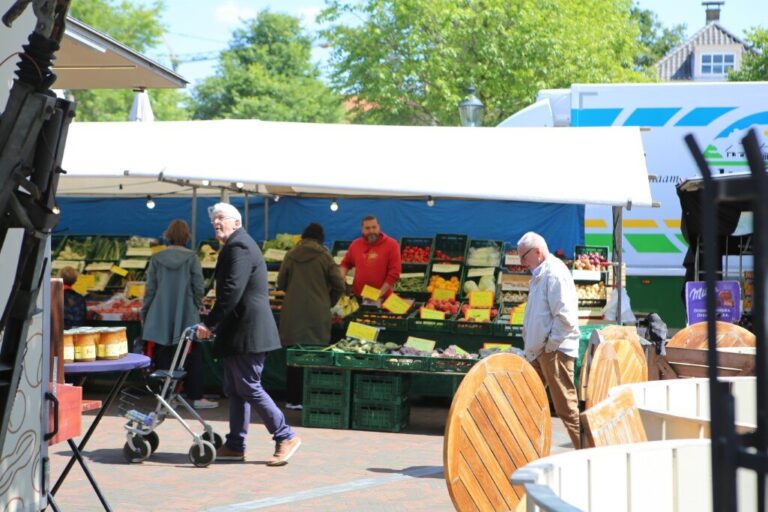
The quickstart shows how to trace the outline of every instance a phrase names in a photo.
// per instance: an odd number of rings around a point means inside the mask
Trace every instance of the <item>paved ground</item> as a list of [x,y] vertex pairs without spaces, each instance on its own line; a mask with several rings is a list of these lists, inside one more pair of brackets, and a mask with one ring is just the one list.
[[[449,404],[432,401],[414,404],[409,427],[400,433],[388,433],[295,427],[304,444],[287,466],[274,468],[264,465],[273,450],[273,444],[265,429],[254,419],[249,437],[245,463],[215,463],[206,468],[193,467],[186,455],[192,443],[190,435],[171,417],[156,430],[161,439],[158,451],[142,464],[127,464],[122,457],[122,447],[125,442],[124,422],[115,405],[105,416],[86,448],[86,460],[113,509],[117,511],[199,511],[234,512],[255,510],[284,511],[451,511],[453,507],[443,479],[443,432]],[[98,511],[101,507],[80,467],[76,465],[55,497],[60,509],[68,511]],[[57,478],[70,455],[66,442],[50,448],[52,482]],[[222,400],[219,409],[202,411],[202,415],[222,435],[227,432],[226,401]],[[553,419],[553,453],[570,449],[570,443],[560,421]],[[300,425],[300,412],[286,411],[290,425]],[[84,419],[83,433],[94,416],[90,413]],[[86,398],[101,398],[86,391]]]

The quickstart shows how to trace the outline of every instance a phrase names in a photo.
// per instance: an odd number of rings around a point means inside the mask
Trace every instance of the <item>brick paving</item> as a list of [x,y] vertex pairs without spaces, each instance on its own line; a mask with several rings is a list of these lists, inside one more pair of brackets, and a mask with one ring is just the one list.
[[[286,417],[303,441],[302,446],[287,466],[274,468],[264,465],[275,447],[269,435],[254,416],[244,463],[221,462],[199,469],[189,462],[187,454],[193,439],[174,418],[169,418],[156,429],[161,441],[157,452],[141,464],[128,464],[123,460],[122,449],[125,439],[124,422],[114,404],[103,418],[85,450],[88,465],[114,511],[195,511],[230,512],[252,510],[268,510],[272,512],[305,511],[449,511],[453,508],[443,477],[443,432],[449,405],[424,401],[412,407],[410,425],[401,433],[301,428],[300,411],[286,411]],[[77,463],[56,495],[57,504],[65,511],[97,511],[103,509]],[[222,399],[219,408],[200,412],[221,436],[227,433],[226,400]],[[52,485],[70,456],[67,443],[50,447]],[[568,438],[560,421],[553,419],[553,453],[571,449]],[[85,413],[83,433],[93,419],[94,413]],[[101,398],[87,391],[86,398]],[[192,430],[201,431],[198,424]]]

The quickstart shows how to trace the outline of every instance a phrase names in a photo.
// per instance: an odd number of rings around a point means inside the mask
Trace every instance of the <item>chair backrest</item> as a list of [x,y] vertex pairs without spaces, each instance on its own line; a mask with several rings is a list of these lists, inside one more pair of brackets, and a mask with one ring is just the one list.
[[545,388],[534,368],[521,357],[509,353],[492,355],[475,364],[464,378],[455,395],[447,419],[444,440],[444,459],[445,477],[450,496],[456,509],[461,512],[472,510],[504,511],[515,510],[524,495],[523,487],[513,488],[509,479],[516,470],[531,461],[548,455],[551,444],[551,418]]
[[584,447],[596,447],[648,441],[639,411],[635,404],[633,392],[628,389],[624,389],[615,395],[607,398],[581,414],[581,422],[584,432]]
[[[755,335],[749,331],[737,325],[720,321],[716,321],[717,344],[717,348],[736,347],[755,347]],[[670,348],[708,349],[708,343],[707,322],[699,322],[691,325],[681,330],[670,339],[666,346]]]
[[582,397],[586,404],[586,409],[606,398],[610,388],[616,385],[648,381],[648,368],[645,356],[635,327],[617,326],[608,326],[602,329],[593,331],[591,343],[594,347],[594,353],[589,357],[585,356],[588,363],[587,374],[581,387]]

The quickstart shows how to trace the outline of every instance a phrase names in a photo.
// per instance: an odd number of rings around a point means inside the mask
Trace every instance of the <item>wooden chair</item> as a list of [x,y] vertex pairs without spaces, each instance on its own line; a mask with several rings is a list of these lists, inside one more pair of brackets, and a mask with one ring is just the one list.
[[522,487],[516,488],[511,485],[510,477],[516,470],[531,461],[549,455],[552,425],[545,388],[534,368],[521,357],[511,354],[495,354],[475,364],[464,378],[454,397],[447,421],[444,439],[444,463],[446,483],[453,503],[457,511],[502,511],[517,510],[524,495]]
[[596,447],[648,441],[639,411],[635,404],[633,393],[628,389],[624,389],[615,395],[607,398],[581,414],[581,422],[584,433],[584,447]]

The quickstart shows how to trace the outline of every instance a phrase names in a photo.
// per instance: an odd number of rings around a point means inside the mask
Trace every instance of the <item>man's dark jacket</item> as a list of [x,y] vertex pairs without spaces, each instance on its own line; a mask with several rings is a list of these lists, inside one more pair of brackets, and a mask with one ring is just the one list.
[[257,353],[275,350],[281,347],[278,331],[269,304],[268,294],[267,271],[263,256],[257,244],[243,228],[238,228],[228,239],[219,254],[215,271],[216,289],[216,303],[208,316],[204,321],[205,325],[215,333],[216,337],[213,349],[215,355],[224,357],[248,353]]

